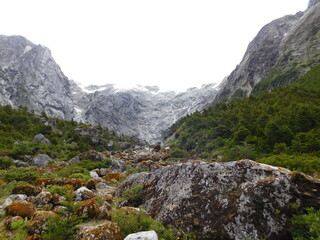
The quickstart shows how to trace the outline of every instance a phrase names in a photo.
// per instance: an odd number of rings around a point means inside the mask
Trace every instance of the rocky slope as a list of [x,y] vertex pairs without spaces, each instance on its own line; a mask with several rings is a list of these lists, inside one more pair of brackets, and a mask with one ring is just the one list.
[[45,112],[48,116],[56,116],[65,119],[70,119],[74,117],[74,108],[73,101],[71,97],[70,86],[68,79],[63,73],[52,57],[49,49],[40,45],[35,45],[23,37],[19,36],[0,36],[0,105],[11,105],[15,107],[24,106],[37,113]]
[[95,90],[91,93],[85,92],[75,86],[74,93],[74,97],[78,111],[76,119],[95,125],[105,126],[109,129],[121,134],[136,136],[145,140],[150,143],[154,143],[161,140],[162,135],[174,122],[180,118],[196,111],[200,111],[206,107],[212,101],[216,91],[213,84],[204,85],[200,88],[193,88],[189,89],[185,92],[180,93],[170,92],[160,92],[157,87],[143,87],[126,90],[115,89],[112,85],[106,85],[100,91],[98,87],[90,86]]
[[250,239],[256,240],[261,238],[286,240],[291,238],[288,230],[292,214],[297,214],[297,208],[314,207],[318,208],[320,203],[320,182],[305,175],[284,169],[258,163],[248,160],[243,160],[234,162],[209,164],[204,162],[190,162],[161,168],[151,173],[140,173],[129,176],[117,189],[116,196],[120,196],[126,190],[136,185],[143,185],[143,206],[150,215],[166,224],[170,224],[189,233],[193,233],[197,239],[235,239],[239,240]]
[[219,91],[215,98],[214,103],[222,101],[229,101],[236,97],[248,96],[252,93],[271,90],[275,87],[288,84],[304,74],[314,66],[320,63],[320,5],[318,0],[310,0],[308,8],[305,12],[299,12],[294,15],[288,15],[273,21],[263,27],[257,35],[249,45],[245,54],[241,62],[229,76],[223,81],[219,87]]

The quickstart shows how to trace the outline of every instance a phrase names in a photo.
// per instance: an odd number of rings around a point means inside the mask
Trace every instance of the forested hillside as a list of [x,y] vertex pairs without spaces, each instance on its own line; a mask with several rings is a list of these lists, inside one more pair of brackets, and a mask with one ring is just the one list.
[[[269,163],[307,172],[315,172],[320,170],[319,158],[320,154],[320,91],[318,85],[320,79],[319,66],[317,66],[300,79],[296,81],[290,86],[278,88],[272,92],[267,92],[245,98],[235,100],[230,103],[221,103],[207,109],[202,113],[198,112],[179,121],[171,127],[168,136],[174,134],[174,139],[171,143],[172,146],[204,158],[220,159],[224,161],[237,160],[243,158],[249,158],[255,160],[281,154],[276,162],[273,157],[261,160]],[[308,159],[312,162],[312,168],[298,165],[309,164]],[[296,161],[300,164],[292,166],[288,162]],[[294,159],[289,155],[294,155]]]

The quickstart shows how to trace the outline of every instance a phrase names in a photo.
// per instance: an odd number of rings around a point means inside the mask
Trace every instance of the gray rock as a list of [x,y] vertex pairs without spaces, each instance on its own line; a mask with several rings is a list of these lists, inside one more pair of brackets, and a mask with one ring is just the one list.
[[[319,21],[320,13],[320,7],[319,0],[310,0],[308,9],[304,12],[299,12],[294,15],[288,15],[273,21],[264,26],[249,45],[240,64],[231,73],[219,86],[219,90],[214,99],[214,103],[225,101],[229,101],[237,97],[243,97],[248,96],[252,93],[264,91],[269,91],[278,86],[285,86],[302,76],[314,66],[320,63],[320,44],[319,37],[320,25]],[[259,85],[260,81],[268,77],[268,82],[263,85]],[[281,74],[281,78],[275,78]]]
[[47,144],[51,144],[51,143],[48,139],[44,137],[45,136],[41,134],[37,134],[36,137],[35,135],[32,141],[36,143]]
[[44,166],[48,164],[50,160],[52,160],[48,155],[44,154],[40,154],[33,158],[32,163],[33,166],[40,167]]
[[237,239],[241,240],[248,239],[256,240],[261,238],[274,239],[291,239],[288,232],[292,215],[297,212],[292,209],[292,205],[299,205],[301,210],[310,207],[320,208],[320,181],[299,173],[247,160],[242,161],[209,164],[204,162],[178,164],[161,168],[151,173],[140,173],[129,176],[117,189],[115,196],[120,196],[122,192],[138,184],[143,184],[143,206],[149,215],[166,224],[170,224],[186,232],[192,232],[200,239],[215,239],[215,236],[222,236],[226,239]]
[[99,177],[99,176],[96,171],[90,171],[90,173],[89,173],[91,178],[98,179]]
[[75,200],[77,201],[81,201],[93,198],[95,195],[92,191],[85,187],[82,187],[78,188],[75,192]]
[[153,231],[147,231],[141,232],[130,234],[123,240],[158,240],[158,237],[155,231],[151,230]]
[[94,143],[99,143],[100,139],[99,138],[99,132],[97,128],[95,127],[85,127],[81,128],[76,128],[74,131],[74,133],[79,134],[81,136],[86,136],[90,137],[91,142]]
[[126,166],[127,166],[125,162],[121,160],[112,159],[111,165],[110,166],[110,170],[111,168],[112,172],[124,172],[126,170]]
[[13,195],[9,195],[9,196],[4,202],[1,207],[1,208],[5,209],[4,208],[12,203],[12,202],[17,201],[22,201],[27,199],[27,195],[23,194],[11,194]]
[[27,163],[27,162],[19,160],[14,160],[15,165],[18,167],[26,167],[30,165]]
[[[193,88],[181,93],[169,92],[158,92],[151,88],[146,87],[137,89],[122,90],[116,89],[111,85],[104,86],[102,91],[95,87],[95,92],[87,93],[81,90],[78,86],[72,85],[74,94],[74,98],[78,109],[82,109],[78,113],[76,119],[89,124],[103,126],[120,134],[139,137],[151,143],[155,143],[161,140],[164,132],[177,120],[182,117],[197,111],[201,111],[211,103],[217,91],[212,84],[208,85],[204,85],[200,88]],[[107,147],[112,151],[115,144],[110,142]]]
[[58,117],[71,120],[74,116],[74,105],[71,97],[70,84],[68,80],[54,60],[49,49],[43,46],[34,44],[23,37],[19,36],[6,36],[0,35],[0,105],[10,105],[16,108],[22,106],[39,114],[44,112],[49,116]]

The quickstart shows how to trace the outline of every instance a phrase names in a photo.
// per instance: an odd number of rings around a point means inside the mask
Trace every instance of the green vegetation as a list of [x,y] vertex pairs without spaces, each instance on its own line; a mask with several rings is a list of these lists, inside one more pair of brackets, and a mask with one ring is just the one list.
[[[207,109],[202,113],[197,112],[180,120],[172,126],[167,135],[175,134],[175,140],[171,142],[172,148],[181,149],[174,152],[186,151],[202,157],[220,159],[224,161],[238,160],[242,158],[249,158],[255,160],[263,158],[262,162],[267,162],[289,168],[295,170],[300,170],[309,173],[314,172],[319,170],[318,157],[320,157],[320,90],[313,90],[295,87],[288,87],[284,88],[279,88],[272,92],[267,93],[263,93],[257,96],[251,96],[247,98],[238,99],[230,103],[221,103],[213,107]],[[275,155],[288,154],[281,156],[276,156],[269,158],[264,157]],[[287,155],[295,155],[295,157],[290,157]]]
[[295,155],[282,154],[280,155],[275,155],[268,157],[260,159],[257,161],[259,162],[271,165],[283,167],[287,168],[291,170],[303,172],[309,174],[316,172],[320,172],[320,157],[315,156],[311,156],[307,154]]
[[126,199],[131,206],[135,207],[139,207],[143,202],[143,190],[144,186],[140,184],[138,184],[125,191],[124,192],[122,195],[124,199]]
[[47,230],[47,231],[43,236],[44,240],[64,240],[75,239],[75,234],[77,229],[77,225],[81,223],[82,223],[83,219],[77,216],[74,215],[68,218],[64,219],[60,217],[50,217],[48,221]]
[[172,230],[167,229],[159,222],[153,219],[146,214],[142,211],[138,211],[126,212],[119,210],[114,210],[111,214],[111,218],[113,222],[117,223],[121,230],[121,234],[124,239],[128,234],[143,231],[147,231],[152,230],[156,231],[160,240],[175,240],[176,238]]
[[320,210],[316,210],[312,208],[308,208],[306,214],[298,215],[293,216],[292,221],[292,226],[290,230],[294,240],[320,240]]
[[[68,160],[81,152],[92,150],[102,151],[105,150],[103,144],[96,144],[92,142],[88,136],[81,136],[75,132],[75,129],[80,128],[87,128],[91,126],[78,123],[74,121],[67,121],[53,118],[49,118],[43,113],[41,117],[27,111],[27,108],[23,107],[14,110],[11,106],[0,106],[0,157],[3,156],[11,157],[16,159],[21,158],[25,155],[29,155],[34,156],[38,154],[47,154],[53,158],[63,160]],[[116,134],[104,128],[97,127],[99,137],[101,142],[107,143],[112,140],[117,147],[119,141],[130,142],[135,142],[137,139],[131,137],[121,136],[116,136]],[[38,134],[43,134],[53,144],[44,144],[32,142],[33,137]],[[9,163],[3,159],[0,159],[0,169],[6,168]]]

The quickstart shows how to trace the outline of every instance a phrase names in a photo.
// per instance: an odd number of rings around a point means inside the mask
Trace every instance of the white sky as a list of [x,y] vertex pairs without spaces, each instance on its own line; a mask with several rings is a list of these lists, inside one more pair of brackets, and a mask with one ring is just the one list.
[[66,76],[84,85],[114,83],[124,88],[135,84],[150,85],[158,85],[164,90],[172,89],[181,90],[206,83],[220,82],[224,77],[230,73],[241,60],[248,44],[258,32],[262,26],[279,17],[305,10],[308,4],[308,0],[233,0],[226,1],[206,0],[59,0],[0,0],[1,5],[0,24],[1,29],[0,34],[7,35],[20,35],[24,36],[34,43],[44,45],[50,48],[55,59],[62,69]]

